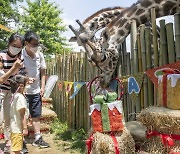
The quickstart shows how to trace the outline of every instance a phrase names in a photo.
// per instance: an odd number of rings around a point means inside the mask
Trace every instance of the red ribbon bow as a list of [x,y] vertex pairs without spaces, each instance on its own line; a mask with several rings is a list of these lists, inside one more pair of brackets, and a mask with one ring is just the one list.
[[163,144],[165,145],[163,146],[169,146],[169,147],[174,145],[174,140],[180,140],[180,135],[170,134],[171,135],[167,134],[163,134],[155,131],[150,131],[146,133],[146,137],[149,138],[153,136],[160,136]]

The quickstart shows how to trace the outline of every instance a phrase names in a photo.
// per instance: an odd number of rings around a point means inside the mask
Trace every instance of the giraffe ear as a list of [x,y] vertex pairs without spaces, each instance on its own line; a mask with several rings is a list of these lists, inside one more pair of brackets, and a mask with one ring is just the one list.
[[102,38],[103,36],[103,40],[108,42],[110,38],[110,33],[108,28],[106,28],[102,31],[101,36]]
[[92,32],[93,31],[96,30],[98,26],[98,22],[94,21],[96,22],[92,22],[89,28]]

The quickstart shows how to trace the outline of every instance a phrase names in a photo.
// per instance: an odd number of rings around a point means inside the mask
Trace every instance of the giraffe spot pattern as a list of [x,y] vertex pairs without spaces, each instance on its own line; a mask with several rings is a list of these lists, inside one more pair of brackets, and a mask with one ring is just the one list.
[[140,16],[139,15],[145,12],[145,10],[144,9],[140,9],[136,12],[136,16]]

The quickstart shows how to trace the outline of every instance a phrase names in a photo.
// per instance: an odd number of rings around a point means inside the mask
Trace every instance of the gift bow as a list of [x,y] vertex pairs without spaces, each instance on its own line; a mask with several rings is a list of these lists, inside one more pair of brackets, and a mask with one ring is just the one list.
[[160,133],[156,131],[150,131],[146,133],[146,137],[149,138],[153,136],[160,136],[163,144],[165,145],[163,146],[169,146],[169,147],[174,145],[174,140],[180,140],[180,135],[170,134],[171,135],[167,134]]

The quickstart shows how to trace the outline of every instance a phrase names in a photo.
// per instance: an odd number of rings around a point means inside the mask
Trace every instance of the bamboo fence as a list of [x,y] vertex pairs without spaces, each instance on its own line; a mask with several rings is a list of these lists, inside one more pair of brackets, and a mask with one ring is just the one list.
[[[128,75],[132,75],[139,72],[145,72],[146,70],[160,66],[180,60],[180,13],[176,13],[174,16],[174,23],[165,23],[165,19],[160,21],[160,34],[159,38],[157,34],[156,19],[155,10],[152,9],[151,13],[152,21],[152,29],[144,25],[140,25],[138,29],[136,26],[136,22],[132,20],[131,29],[131,51],[127,53],[126,45],[126,41],[121,45],[119,50],[120,56],[119,60],[116,74],[120,77]],[[64,87],[61,91],[58,86],[60,82],[65,81],[73,82],[82,81],[87,82],[91,80],[96,76],[98,76],[98,70],[90,65],[84,52],[78,52],[80,53],[75,53],[60,55],[56,55],[55,59],[47,60],[47,65],[48,67],[47,72],[48,76],[53,74],[58,75],[59,78],[55,88],[54,89],[51,96],[53,99],[53,106],[61,122],[67,122],[70,128],[75,129],[84,128],[87,132],[90,128],[90,117],[88,116],[89,110],[89,95],[86,86],[83,86],[77,95],[73,99],[69,99],[69,97],[73,92],[73,87],[67,98]],[[132,102],[132,101],[128,93],[126,91],[123,97],[123,104],[125,116],[126,121],[136,120],[136,114],[148,106],[157,104],[157,92],[152,83],[150,79],[145,76],[143,81],[143,85],[140,93],[138,97],[137,102]]]

